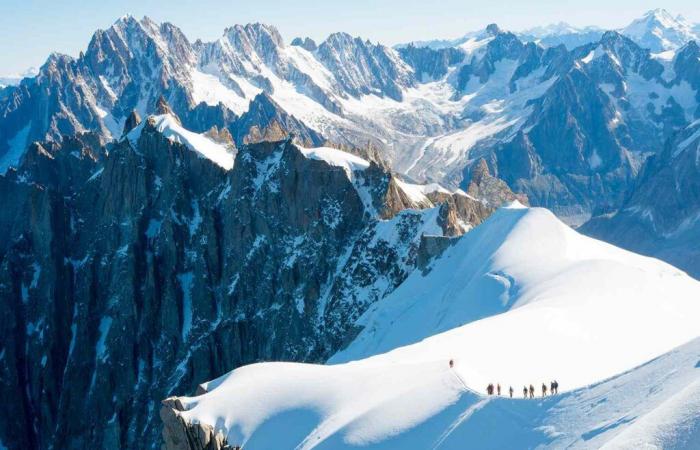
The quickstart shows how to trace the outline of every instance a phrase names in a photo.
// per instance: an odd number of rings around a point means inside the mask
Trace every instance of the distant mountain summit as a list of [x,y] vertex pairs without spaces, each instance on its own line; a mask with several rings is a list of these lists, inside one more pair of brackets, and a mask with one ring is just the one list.
[[632,39],[643,48],[647,48],[654,53],[657,53],[670,50],[676,50],[692,40],[698,40],[698,36],[693,28],[693,25],[689,23],[681,16],[673,17],[669,12],[664,9],[656,9],[648,12],[642,17],[635,20],[626,27],[621,30],[621,32]]

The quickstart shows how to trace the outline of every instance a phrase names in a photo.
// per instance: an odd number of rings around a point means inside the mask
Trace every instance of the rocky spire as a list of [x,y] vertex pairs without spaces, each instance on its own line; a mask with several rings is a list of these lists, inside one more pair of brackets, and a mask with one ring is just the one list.
[[229,130],[225,126],[220,129],[215,125],[203,134],[216,142],[224,145],[231,149],[235,149],[235,144],[232,136]]
[[303,39],[300,37],[296,37],[291,43],[292,46],[298,46],[303,48],[310,52],[314,52],[317,48],[317,44],[312,38],[307,37]]
[[501,179],[491,175],[488,165],[485,159],[481,158],[472,171],[472,177],[467,189],[467,193],[473,197],[484,201],[493,207],[497,207],[504,203],[516,200],[526,205],[530,204],[526,194],[515,193],[511,190],[507,183]]
[[175,118],[180,125],[182,123],[177,115],[172,109],[167,101],[161,94],[156,102],[155,110],[154,114],[159,115],[168,114]]
[[493,36],[496,36],[502,32],[498,25],[494,23],[490,23],[486,28],[487,33]]
[[491,176],[487,163],[485,159],[481,158],[473,170],[472,174],[471,183],[474,183],[478,185],[482,184],[484,179]]
[[132,110],[132,111],[128,117],[125,122],[123,132],[124,136],[141,123],[142,119],[136,110]]

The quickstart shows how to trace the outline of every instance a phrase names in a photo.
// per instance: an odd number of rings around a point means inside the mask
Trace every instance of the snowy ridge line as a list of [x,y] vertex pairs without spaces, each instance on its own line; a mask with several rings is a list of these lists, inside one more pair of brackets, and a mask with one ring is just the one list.
[[468,387],[467,385],[461,377],[457,372],[451,369],[450,369],[462,385],[464,388],[465,392],[469,392],[473,394],[478,395],[483,397],[483,395]]
[[[364,328],[352,343],[325,364],[266,363],[244,366],[211,382],[207,394],[179,398],[186,409],[178,413],[185,421],[220,425],[232,445],[273,448],[330,449],[363,447],[382,448],[425,448],[460,449],[466,439],[478,448],[510,448],[525,435],[524,448],[553,444],[552,448],[598,447],[634,421],[619,423],[619,408],[627,408],[636,418],[656,408],[674,393],[697,378],[698,327],[693,318],[700,315],[700,283],[665,263],[625,251],[581,235],[541,208],[523,208],[515,204],[502,208],[438,257],[427,274],[414,272],[390,295],[378,301],[356,324]],[[553,377],[563,384],[558,395],[532,399],[480,395],[479,388],[496,379],[504,386],[536,385]],[[484,426],[495,421],[508,423],[497,433],[480,435]],[[609,405],[597,405],[595,401],[603,395],[612,399]],[[503,339],[503,329],[510,330],[517,339]],[[671,364],[679,367],[659,384]],[[468,362],[448,369],[448,360]],[[663,334],[650,335],[651,328],[664,330]],[[621,322],[626,324],[625,333],[620,333]]]

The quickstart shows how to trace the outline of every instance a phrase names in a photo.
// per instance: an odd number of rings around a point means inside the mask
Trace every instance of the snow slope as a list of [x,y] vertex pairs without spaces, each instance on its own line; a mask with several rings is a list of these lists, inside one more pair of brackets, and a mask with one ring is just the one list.
[[[696,318],[700,316],[700,284],[672,266],[616,248],[608,244],[580,235],[559,221],[548,210],[537,208],[530,209],[513,206],[501,209],[482,226],[469,233],[436,261],[428,276],[416,271],[391,295],[375,305],[361,320],[364,330],[349,347],[332,358],[330,362],[343,362],[363,358],[396,349],[392,358],[415,360],[425,354],[469,362],[469,368],[460,369],[467,383],[480,391],[490,380],[516,385],[557,377],[565,380],[565,389],[587,385],[634,367],[700,335]],[[502,339],[504,329],[518,339]],[[649,329],[658,329],[664,333],[661,339]],[[421,341],[420,347],[403,347]],[[623,320],[626,324],[622,333],[620,324]]]
[[[224,169],[229,170],[233,168],[234,160],[234,155],[224,146],[215,142],[202,134],[195,133],[185,129],[179,123],[174,117],[168,114],[153,116],[148,119],[154,121],[154,127],[167,138],[172,141],[185,145],[202,156],[212,161]],[[127,138],[133,145],[138,139],[147,121],[144,121],[127,134]]]
[[[512,205],[501,210],[445,251],[426,274],[416,270],[399,288],[368,311],[360,320],[364,328],[357,339],[325,365],[266,363],[243,367],[205,385],[208,393],[198,397],[181,399],[187,410],[181,413],[186,420],[211,424],[226,434],[230,443],[257,448],[461,448],[468,442],[478,448],[533,448],[539,446],[586,448],[629,448],[630,443],[657,444],[663,448],[685,448],[686,441],[697,443],[700,421],[697,406],[700,402],[700,328],[700,284],[667,264],[624,251],[580,235],[557,220],[549,211]],[[552,398],[531,401],[485,398],[480,394],[489,381],[514,386],[519,398],[523,384],[539,385],[554,378],[560,382],[563,394]],[[448,359],[455,358],[455,369],[448,369]]]

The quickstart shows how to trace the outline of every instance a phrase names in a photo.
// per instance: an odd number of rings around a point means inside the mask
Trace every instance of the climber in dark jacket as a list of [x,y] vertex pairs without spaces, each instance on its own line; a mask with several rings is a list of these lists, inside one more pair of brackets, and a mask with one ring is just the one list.
[[545,397],[547,393],[547,386],[544,382],[542,385],[542,397]]
[[531,384],[529,387],[529,392],[531,400],[533,397],[534,399],[534,394],[535,390],[534,386]]
[[524,386],[523,389],[523,394],[524,398],[527,398],[528,396],[528,390],[527,386]]
[[509,389],[510,398],[514,397],[513,396],[514,390],[512,386],[510,386]]

